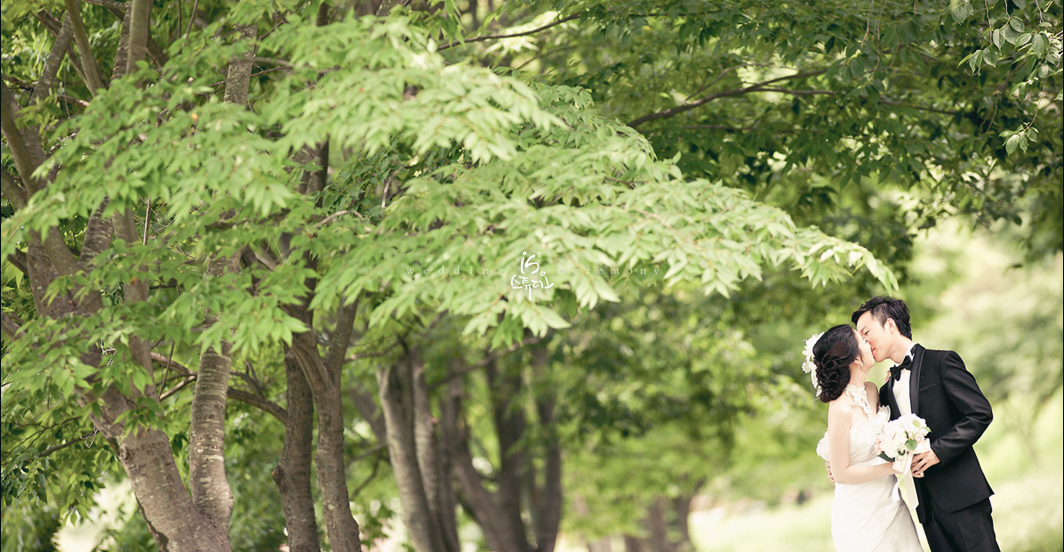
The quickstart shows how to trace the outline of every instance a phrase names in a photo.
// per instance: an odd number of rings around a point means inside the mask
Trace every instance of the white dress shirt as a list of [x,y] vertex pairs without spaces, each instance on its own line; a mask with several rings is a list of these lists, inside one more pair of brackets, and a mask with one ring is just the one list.
[[[910,383],[911,369],[906,370],[902,370],[900,374],[900,379],[894,382],[893,387],[893,392],[899,408],[900,415],[908,415],[912,413],[910,390]],[[908,357],[912,362],[913,356],[912,350],[916,343],[915,342],[910,345],[905,357]]]
[[[912,414],[910,386],[911,369],[901,370],[898,380],[894,382],[893,389],[894,396],[899,408],[899,412],[901,416]],[[915,492],[915,485],[911,470],[906,470],[905,474],[901,477],[904,481],[904,491],[905,501],[908,506],[915,509],[919,503],[918,497]],[[906,354],[911,363],[913,359],[912,349],[915,345],[915,341],[909,348]]]

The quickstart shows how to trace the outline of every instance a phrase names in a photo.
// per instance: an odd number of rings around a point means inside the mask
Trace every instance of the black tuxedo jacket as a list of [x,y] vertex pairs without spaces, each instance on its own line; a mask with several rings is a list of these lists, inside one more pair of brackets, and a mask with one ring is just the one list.
[[[924,478],[914,478],[919,499],[918,516],[923,523],[928,507],[935,511],[955,512],[990,497],[993,493],[980,467],[973,446],[992,421],[992,411],[989,403],[980,390],[973,375],[967,371],[959,355],[952,351],[928,350],[917,344],[912,347],[913,356],[910,379],[910,396],[913,413],[925,420],[930,428],[930,445],[940,462],[926,470]],[[893,391],[895,379],[891,378],[880,389],[880,404],[889,404],[892,420],[901,415]]]

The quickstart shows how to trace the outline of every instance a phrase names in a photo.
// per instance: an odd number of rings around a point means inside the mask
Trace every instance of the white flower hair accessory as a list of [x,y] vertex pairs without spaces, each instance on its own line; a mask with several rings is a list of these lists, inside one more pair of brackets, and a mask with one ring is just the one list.
[[813,349],[816,344],[824,334],[824,331],[813,335],[805,341],[805,345],[803,350],[803,354],[806,359],[802,364],[802,368],[803,372],[810,374],[812,384],[815,390],[817,396],[819,396],[821,391],[820,387],[817,382],[815,370],[816,366],[813,360],[814,356]]

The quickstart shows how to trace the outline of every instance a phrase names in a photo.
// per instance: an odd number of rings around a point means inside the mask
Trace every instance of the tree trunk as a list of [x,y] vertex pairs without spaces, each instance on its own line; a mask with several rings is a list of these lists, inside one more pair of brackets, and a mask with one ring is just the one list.
[[[293,335],[292,350],[311,389],[318,417],[318,439],[315,460],[327,534],[333,550],[337,552],[361,552],[361,547],[358,526],[351,512],[344,462],[344,421],[339,369],[330,369],[324,364],[318,351],[312,330]],[[304,322],[308,328],[312,328],[310,317],[302,308],[291,308],[292,314]]]
[[[233,508],[233,495],[226,477],[224,457],[225,411],[232,360],[229,341],[221,340],[220,349],[209,348],[200,355],[200,366],[192,401],[190,431],[189,476],[192,499],[200,512],[226,536],[227,544],[230,520]],[[245,104],[250,75],[250,57],[243,56],[248,59],[236,58],[230,63],[225,90],[225,101],[241,105]],[[239,253],[226,258],[208,258],[207,263],[207,275],[215,278],[238,271]],[[129,226],[124,234],[132,234],[132,216],[126,211],[123,225],[116,224],[116,232],[123,226]],[[218,313],[207,313],[204,323],[204,329],[212,327],[218,318]],[[146,44],[147,31],[138,39],[135,24],[138,13],[133,13],[134,28],[131,32],[131,40],[142,40]],[[255,31],[241,28],[242,39]],[[135,241],[135,235],[121,235],[128,242]],[[147,294],[142,278],[139,284]],[[137,9],[134,1],[133,10]]]
[[279,464],[272,474],[281,496],[288,536],[289,552],[318,552],[320,548],[315,512],[315,505],[311,490],[311,473],[314,407],[310,388],[303,373],[289,348],[285,347],[286,387],[287,411],[284,444]]
[[132,0],[127,7],[130,12],[130,27],[128,43],[128,48],[126,52],[126,67],[125,74],[134,73],[137,63],[145,59],[149,29],[150,8],[151,10],[152,0]]
[[441,443],[439,447],[440,454],[439,473],[441,483],[439,496],[440,504],[440,521],[447,552],[458,552],[461,548],[457,530],[457,512],[458,502],[452,482],[452,464],[445,445]]
[[611,552],[611,540],[607,537],[603,537],[599,539],[587,542],[587,547],[589,552]]
[[387,443],[387,430],[383,415],[380,409],[377,405],[373,393],[369,390],[361,382],[356,382],[353,386],[346,391],[348,395],[362,419],[368,423],[379,443]]
[[412,414],[414,441],[417,453],[416,457],[430,511],[436,520],[439,515],[439,497],[440,483],[438,458],[429,393],[424,374],[424,365],[416,348],[411,348],[410,363],[410,380],[413,390],[413,407]]
[[130,31],[132,20],[133,10],[127,8],[121,18],[120,36],[115,56],[115,62],[112,71],[111,81],[113,81],[122,77],[126,73],[129,48],[130,35]]
[[100,397],[101,416],[90,416],[95,426],[107,440],[115,444],[118,458],[126,472],[150,530],[162,552],[229,552],[229,537],[208,520],[196,507],[182,481],[172,454],[168,438],[162,431],[139,429],[125,437],[123,425],[111,422],[121,414],[133,408],[133,403],[112,387]]
[[525,478],[526,452],[520,448],[519,443],[525,432],[527,426],[524,411],[517,402],[518,393],[522,385],[522,372],[520,366],[508,367],[500,371],[495,363],[489,363],[486,369],[492,399],[493,415],[500,454],[500,467],[496,479],[498,487],[497,493],[498,513],[511,528],[515,547],[521,552],[532,552],[527,538],[521,514],[522,496],[522,483]]
[[[318,438],[315,461],[327,536],[334,552],[362,552],[358,524],[351,512],[344,454],[344,432],[342,370],[352,333],[358,306],[357,297],[351,304],[342,304],[336,314],[336,327],[330,347],[324,357],[319,350],[313,328],[313,315],[307,310],[317,282],[313,279],[306,281],[310,292],[300,306],[285,307],[288,313],[305,324],[309,331],[293,335],[291,347],[291,357],[299,367],[309,388],[317,414]],[[328,164],[328,141],[311,153],[319,159],[320,170],[303,176],[309,181],[324,187]],[[328,9],[324,3],[319,9],[319,26]],[[316,266],[316,261],[308,256],[304,259],[310,267]],[[254,28],[244,28],[245,37],[253,36]],[[250,74],[250,50],[247,56],[246,74]],[[230,67],[231,73],[237,69],[234,62]],[[242,97],[245,102],[247,91],[245,87]],[[286,258],[288,251],[281,251]],[[308,194],[305,186],[301,191]]]
[[[548,384],[537,390],[536,403],[537,416],[548,440],[545,449],[543,484],[538,486],[535,477],[531,478],[533,513],[537,552],[554,552],[561,519],[563,500],[561,479],[562,473],[562,464],[560,442],[554,418],[556,399],[552,386]],[[545,342],[532,346],[532,367],[538,383],[543,384],[546,373],[549,369],[549,357]]]
[[[446,456],[453,462],[453,467],[467,498],[463,504],[472,514],[482,528],[489,548],[496,552],[515,552],[519,550],[514,543],[516,539],[498,514],[498,509],[490,492],[484,487],[479,474],[474,467],[468,443],[468,430],[461,419],[463,387],[460,377],[449,380],[447,396],[442,404],[444,442],[447,448]],[[456,364],[452,369],[461,370],[460,365]]]
[[[220,351],[210,348],[202,354],[191,406],[189,473],[190,488],[193,501],[200,510],[223,534],[228,535],[234,497],[226,477],[224,457],[225,425],[225,416],[228,386],[231,368],[230,343],[223,341]],[[204,327],[212,326],[214,321],[209,321]]]
[[[253,49],[250,49],[241,56],[237,56],[232,59],[228,68],[224,98],[225,102],[246,106],[254,55]],[[250,40],[256,37],[256,29],[253,25],[238,27],[238,40]]]
[[[418,450],[414,433],[412,376],[411,371],[417,355],[416,349],[412,348],[405,357],[397,363],[378,370],[379,395],[387,430],[387,444],[402,507],[402,516],[417,552],[443,552],[443,538],[435,515],[431,508],[421,472]],[[408,372],[404,379],[402,371]]]
[[[676,525],[681,539],[675,544],[675,548],[679,550],[694,549],[690,539],[689,524],[690,504],[696,490],[689,493],[684,493],[673,499],[673,507],[676,517]],[[700,483],[697,487],[701,487]]]
[[431,407],[430,392],[426,381],[424,364],[416,348],[412,349],[411,364],[411,381],[413,392],[414,433],[418,465],[422,478],[430,511],[441,540],[441,548],[446,552],[459,552],[460,548],[457,536],[456,522],[453,515],[453,501],[447,499],[443,489],[450,484],[447,474],[442,468],[441,451],[437,435],[438,422],[433,415]]
[[655,552],[672,552],[674,549],[668,539],[667,526],[664,515],[664,498],[659,496],[652,503],[648,510],[647,525],[650,534],[649,539],[650,548]]

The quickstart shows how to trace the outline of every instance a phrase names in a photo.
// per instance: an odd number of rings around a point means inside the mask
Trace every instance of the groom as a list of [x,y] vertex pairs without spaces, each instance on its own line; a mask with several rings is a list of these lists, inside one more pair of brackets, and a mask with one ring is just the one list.
[[872,297],[851,315],[858,332],[870,343],[875,361],[889,359],[895,362],[891,375],[880,390],[880,404],[889,404],[892,420],[910,412],[924,419],[930,428],[930,451],[915,455],[911,467],[918,499],[917,513],[933,552],[960,551],[999,551],[992,522],[990,497],[993,493],[981,469],[973,447],[993,419],[991,407],[957,353],[951,351],[929,350],[913,342],[908,308],[903,301],[889,297]]

